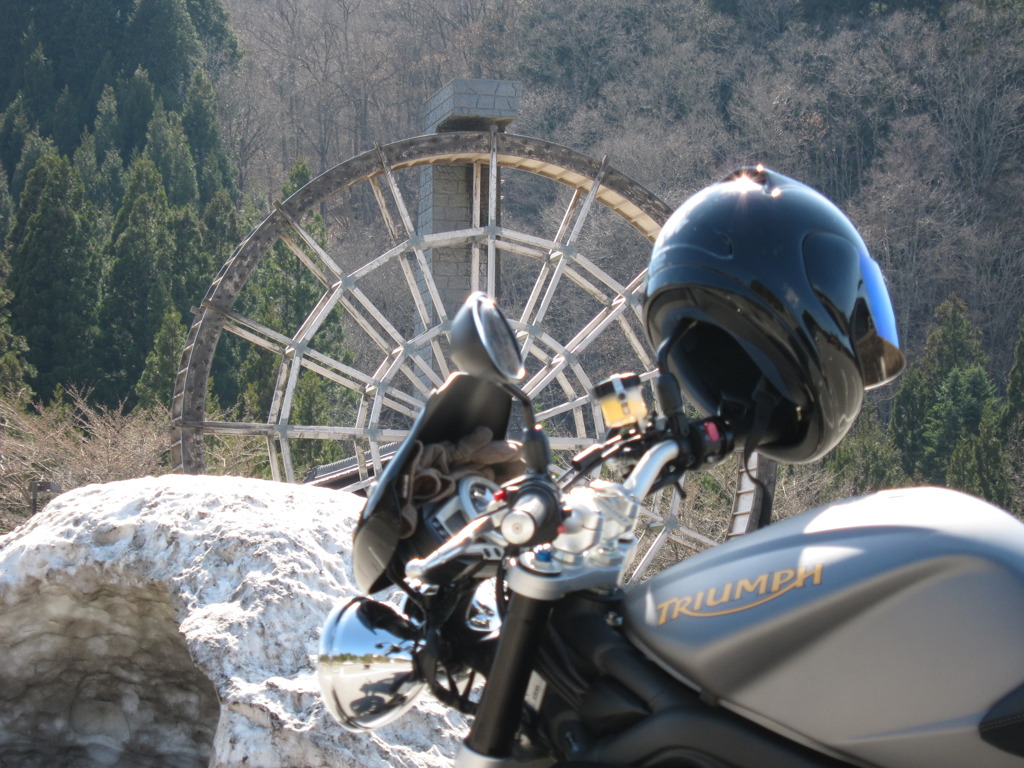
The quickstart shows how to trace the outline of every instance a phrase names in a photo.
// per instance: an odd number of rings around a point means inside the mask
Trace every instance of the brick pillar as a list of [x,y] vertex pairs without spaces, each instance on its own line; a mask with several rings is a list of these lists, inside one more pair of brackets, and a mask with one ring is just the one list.
[[[424,113],[425,133],[436,133],[458,131],[490,131],[492,125],[502,132],[518,113],[522,90],[521,82],[496,80],[456,79],[449,82],[426,103]],[[487,166],[481,170],[482,192],[479,223],[473,221],[473,168],[469,166],[431,166],[422,170],[417,229],[423,234],[465,229],[487,222]],[[457,310],[471,290],[471,246],[437,248],[427,254],[435,282],[449,316]]]

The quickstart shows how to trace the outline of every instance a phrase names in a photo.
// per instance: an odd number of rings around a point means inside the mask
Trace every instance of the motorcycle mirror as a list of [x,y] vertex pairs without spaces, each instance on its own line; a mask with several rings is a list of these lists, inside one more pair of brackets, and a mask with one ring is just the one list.
[[420,634],[413,623],[390,606],[370,599],[359,597],[338,606],[329,616],[322,631],[317,672],[322,697],[333,717],[346,729],[353,732],[364,732],[393,721],[413,705],[426,684],[416,671],[414,657]]
[[453,320],[450,335],[452,359],[460,369],[471,375],[498,382],[521,403],[524,426],[523,434],[524,454],[528,474],[546,474],[551,460],[550,448],[546,435],[537,427],[530,397],[513,383],[525,375],[521,350],[511,325],[492,298],[481,292],[475,292],[469,296]]
[[474,376],[498,381],[505,384],[520,380],[525,374],[520,347],[510,323],[498,307],[494,299],[481,292],[476,292],[470,295],[453,319],[450,334],[452,360],[462,370]]

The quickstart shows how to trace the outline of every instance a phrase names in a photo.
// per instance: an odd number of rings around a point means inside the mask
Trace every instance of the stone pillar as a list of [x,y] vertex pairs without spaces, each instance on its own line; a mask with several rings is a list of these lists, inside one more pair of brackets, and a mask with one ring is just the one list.
[[[523,84],[513,81],[466,79],[456,79],[449,82],[426,103],[424,113],[425,133],[437,133],[459,131],[490,131],[493,125],[501,132],[518,114]],[[482,167],[481,178],[480,219],[474,222],[474,171],[472,166],[449,166],[430,166],[422,170],[418,217],[418,231],[423,234],[460,230],[487,224],[488,205],[487,194],[488,167]],[[471,290],[471,247],[467,245],[435,249],[427,254],[435,282],[449,317],[462,303]]]

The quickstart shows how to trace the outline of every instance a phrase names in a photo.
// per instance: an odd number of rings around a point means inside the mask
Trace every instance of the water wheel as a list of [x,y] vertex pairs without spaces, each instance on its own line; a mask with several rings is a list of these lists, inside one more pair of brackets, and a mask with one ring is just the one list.
[[[602,418],[590,395],[593,385],[611,373],[632,370],[650,377],[653,362],[639,320],[650,246],[672,209],[608,163],[546,141],[495,131],[438,133],[376,147],[329,169],[280,203],[238,246],[222,268],[198,308],[181,359],[172,405],[173,461],[178,472],[204,472],[204,440],[228,436],[265,442],[271,477],[288,482],[303,481],[311,467],[296,465],[296,447],[308,441],[330,441],[345,454],[331,470],[353,491],[367,487],[387,459],[389,447],[400,441],[431,389],[447,377],[446,336],[454,309],[444,255],[457,251],[468,265],[468,288],[494,294],[517,330],[528,361],[525,390],[533,397],[556,450],[577,452],[603,434]],[[253,345],[275,370],[262,414],[228,418],[208,412],[211,375],[218,355],[242,356]],[[287,260],[306,285],[310,302],[294,319],[276,325],[246,302],[247,289],[257,284],[270,257]],[[424,174],[446,167],[461,169],[469,207],[468,225],[454,230],[422,223]],[[680,519],[680,494],[654,508],[648,531],[657,542],[675,539],[700,548],[750,524],[750,505],[735,488],[732,518],[719,536],[699,533]],[[340,416],[332,423],[302,423],[294,411],[298,394],[311,378],[328,385]]]

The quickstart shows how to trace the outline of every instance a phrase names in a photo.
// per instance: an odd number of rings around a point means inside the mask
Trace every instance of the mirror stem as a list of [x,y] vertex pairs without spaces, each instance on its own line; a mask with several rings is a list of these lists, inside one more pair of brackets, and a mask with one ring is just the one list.
[[511,383],[506,383],[505,387],[520,403],[524,422],[523,437],[523,453],[527,468],[527,472],[531,474],[547,474],[551,463],[551,454],[549,441],[547,435],[537,423],[530,398],[522,389]]

